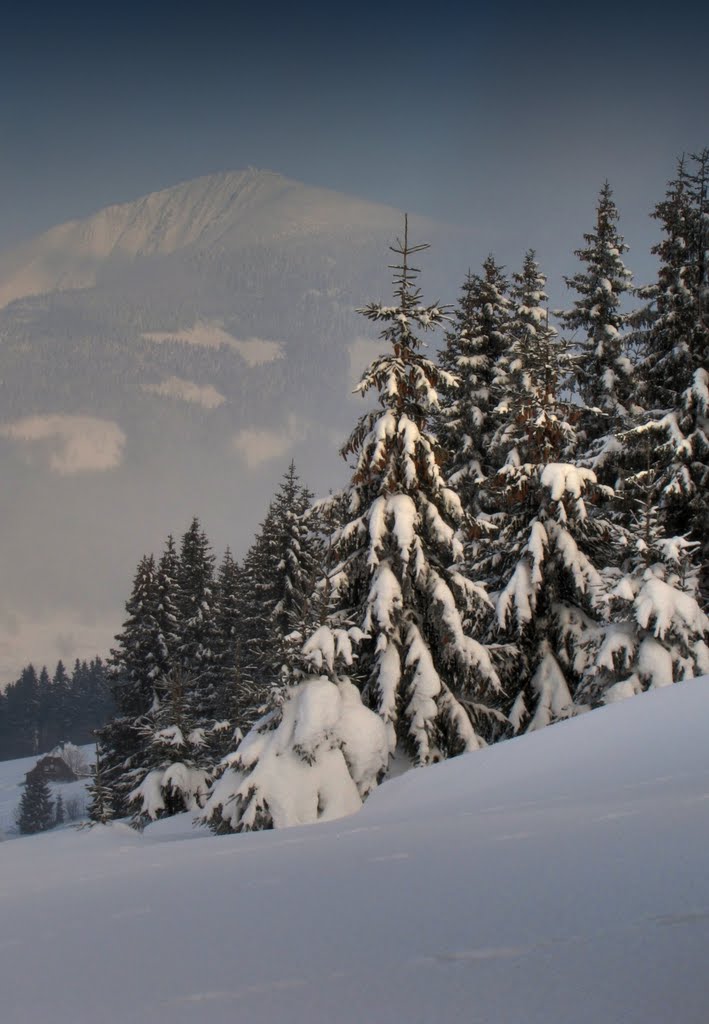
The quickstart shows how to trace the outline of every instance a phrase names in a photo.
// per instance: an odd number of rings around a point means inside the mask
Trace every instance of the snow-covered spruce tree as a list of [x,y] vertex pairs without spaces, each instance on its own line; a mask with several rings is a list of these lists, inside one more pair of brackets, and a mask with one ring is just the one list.
[[291,676],[292,683],[279,692],[281,699],[249,732],[235,753],[226,758],[226,769],[213,787],[202,817],[216,833],[284,827],[336,818],[355,812],[386,771],[390,751],[383,719],[363,705],[359,691],[347,677],[353,663],[352,639],[360,639],[360,631],[321,626],[305,644]]
[[217,701],[215,711],[216,720],[207,738],[211,759],[215,764],[230,750],[234,748],[236,738],[240,739],[247,724],[253,720],[255,705],[259,702],[253,688],[247,685],[243,670],[241,615],[243,604],[240,568],[227,547],[219,568],[216,582],[217,594],[215,625],[216,638],[215,655],[215,675],[217,682]]
[[621,258],[629,249],[617,230],[618,213],[610,186],[606,180],[600,192],[597,207],[596,230],[584,235],[585,246],[574,253],[585,267],[573,276],[565,278],[567,286],[578,294],[571,308],[559,314],[563,326],[574,333],[571,340],[578,353],[576,359],[576,385],[586,406],[601,411],[605,416],[594,414],[584,417],[583,426],[587,441],[597,442],[624,424],[635,403],[633,397],[638,387],[632,376],[633,366],[627,354],[624,337],[630,315],[622,310],[623,297],[632,292],[632,275]]
[[166,541],[164,550],[157,564],[156,571],[156,606],[155,615],[159,656],[156,660],[154,678],[161,678],[168,674],[176,661],[181,641],[181,624],[180,619],[181,599],[179,589],[180,562],[173,536],[169,535]]
[[126,604],[127,617],[121,633],[116,636],[117,646],[112,650],[108,671],[113,680],[112,691],[116,712],[112,720],[97,732],[104,783],[111,789],[113,807],[117,818],[127,814],[127,795],[135,786],[135,770],[139,767],[143,741],[137,722],[147,713],[153,702],[155,685],[162,669],[164,648],[157,617],[158,597],[155,560],[152,555],[142,558],[135,574],[131,596]]
[[90,821],[99,824],[106,824],[115,817],[112,790],[105,780],[99,745],[97,741],[95,751],[95,761],[92,767],[92,781],[87,788],[90,796],[88,812]]
[[227,546],[218,570],[216,586],[217,598],[215,617],[217,648],[215,652],[216,672],[218,679],[218,717],[228,717],[227,711],[231,706],[235,679],[238,672],[238,643],[240,620],[239,597],[239,567]]
[[683,537],[665,538],[660,527],[658,512],[646,498],[639,508],[629,531],[624,531],[628,554],[620,566],[607,569],[604,574],[609,588],[610,622],[600,632],[593,662],[577,696],[585,703],[610,703],[636,694],[709,672],[709,619],[697,603],[698,572],[692,561],[692,545]]
[[418,270],[410,265],[411,256],[428,246],[409,246],[407,224],[403,239],[392,250],[400,261],[395,267],[395,305],[370,304],[361,311],[372,322],[385,324],[380,336],[388,351],[369,366],[356,390],[362,394],[376,390],[380,407],[362,416],[342,452],[354,460],[354,472],[346,493],[350,518],[333,537],[339,607],[368,637],[362,644],[356,673],[366,704],[379,714],[386,725],[390,754],[399,744],[415,764],[424,764],[482,746],[495,733],[500,716],[495,707],[501,698],[501,684],[488,647],[476,638],[490,607],[486,592],[459,571],[463,548],[455,533],[464,516],[458,495],[446,486],[437,461],[434,440],[428,429],[430,417],[438,411],[438,387],[453,384],[452,376],[423,355],[421,335],[443,324],[444,312],[438,304],[425,305],[415,282]]
[[140,722],[140,729],[144,744],[140,765],[135,774],[136,785],[128,796],[128,804],[133,813],[133,823],[139,827],[151,820],[183,812],[200,810],[204,804],[211,775],[204,765],[205,730],[194,724],[191,696],[195,688],[179,669],[174,669],[169,676],[161,680],[151,709]]
[[190,684],[183,698],[190,705],[190,716],[195,725],[210,726],[216,717],[218,698],[218,675],[216,658],[218,643],[216,628],[217,596],[214,570],[215,560],[211,547],[198,519],[194,517],[190,526],[182,537],[177,575],[177,592],[179,627],[179,640],[172,668],[178,670],[181,678]]
[[493,389],[493,397],[497,399],[496,414],[499,418],[497,429],[490,441],[493,459],[498,466],[524,461],[544,463],[572,453],[577,445],[575,420],[578,415],[569,404],[560,400],[559,395],[569,382],[573,366],[566,343],[549,322],[548,297],[545,291],[546,279],[540,268],[533,249],[525,254],[522,271],[513,275],[510,316],[507,327],[508,344]]
[[609,525],[588,511],[603,492],[591,470],[578,468],[570,461],[575,445],[575,418],[581,411],[558,397],[572,367],[565,344],[548,323],[544,277],[531,250],[526,255],[522,272],[514,277],[507,392],[500,397],[499,412],[505,417],[494,440],[497,456],[505,463],[487,485],[486,503],[493,509],[497,532],[487,544],[480,566],[496,596],[497,621],[503,636],[517,644],[520,657],[516,672],[510,674],[508,711],[513,730],[536,729],[573,712],[573,697],[590,662],[590,643],[597,637],[603,614],[603,580],[597,567],[607,565],[604,546]]
[[131,723],[131,730],[138,738],[138,751],[131,761],[120,805],[122,813],[132,812],[134,823],[139,826],[150,819],[199,808],[206,792],[212,762],[216,756],[206,738],[212,736],[218,711],[217,616],[217,597],[214,576],[214,556],[199,522],[195,517],[182,539],[179,558],[171,538],[156,570],[150,632],[154,649],[153,670],[149,675],[150,703]]
[[20,834],[26,835],[38,833],[52,828],[54,824],[54,809],[48,781],[43,772],[37,771],[30,774],[25,783],[18,811],[17,824]]
[[709,226],[709,149],[692,158],[690,168],[683,158],[679,163],[677,177],[670,183],[664,200],[657,204],[653,215],[661,224],[665,238],[653,249],[660,262],[657,283],[642,292],[651,302],[642,312],[635,342],[645,354],[640,369],[646,415],[642,423],[623,437],[625,462],[645,472],[646,453],[651,451],[651,472],[654,478],[654,500],[660,509],[662,522],[668,535],[689,532],[689,537],[698,544],[702,592],[709,595],[709,502],[705,499],[709,488]]
[[321,558],[320,541],[305,519],[312,502],[312,494],[301,484],[292,463],[268,509],[259,533],[243,562],[240,586],[243,601],[241,618],[242,670],[246,685],[255,693],[257,707],[266,704],[274,687],[281,686],[283,665],[287,659],[286,637],[295,630],[303,632],[308,623],[309,603]]
[[450,485],[458,492],[465,510],[472,513],[479,509],[479,486],[491,471],[489,442],[496,429],[494,394],[499,387],[498,377],[503,370],[502,358],[507,348],[506,329],[510,311],[510,302],[507,296],[508,282],[493,256],[489,255],[483,264],[484,276],[468,273],[458,305],[453,315],[453,326],[445,333],[445,345],[440,356],[440,365],[456,377],[455,387],[442,384],[440,397],[441,409],[435,419],[438,441],[444,452],[444,471]]

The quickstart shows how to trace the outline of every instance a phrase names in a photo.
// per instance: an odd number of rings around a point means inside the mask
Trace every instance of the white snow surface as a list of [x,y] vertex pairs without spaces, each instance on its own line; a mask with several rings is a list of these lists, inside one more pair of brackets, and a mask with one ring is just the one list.
[[443,764],[411,771],[379,788],[356,816],[343,820],[282,831],[216,838],[187,830],[185,818],[156,823],[141,836],[122,825],[23,838],[0,845],[0,979],[4,1024],[51,1021],[55,1024],[253,1024],[333,1022],[340,1024],[429,1024],[433,1021],[511,1024],[706,1024],[709,998],[706,963],[709,946],[709,747],[709,677],[657,690]]

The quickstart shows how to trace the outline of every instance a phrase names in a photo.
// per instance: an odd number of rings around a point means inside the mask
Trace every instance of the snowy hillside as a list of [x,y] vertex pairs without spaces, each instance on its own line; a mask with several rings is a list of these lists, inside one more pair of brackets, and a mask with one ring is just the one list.
[[215,838],[197,833],[170,834],[170,824],[141,836],[122,826],[20,839],[2,846],[0,966],[4,1024],[50,1019],[58,1024],[150,1024],[193,1022],[388,1024],[466,1021],[497,1024],[704,1024],[707,1018],[706,956],[709,949],[709,763],[705,733],[709,714],[709,678],[660,690],[435,767],[417,770],[381,786],[356,817],[307,828]]

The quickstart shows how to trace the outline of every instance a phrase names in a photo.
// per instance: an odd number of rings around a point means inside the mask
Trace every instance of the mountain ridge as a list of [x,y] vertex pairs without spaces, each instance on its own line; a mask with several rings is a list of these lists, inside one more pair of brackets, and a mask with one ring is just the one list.
[[[73,219],[57,225],[20,246],[0,254],[0,309],[15,300],[54,291],[77,290],[95,286],[100,267],[107,262],[132,260],[151,255],[174,255],[189,249],[232,252],[250,245],[282,244],[315,236],[379,234],[384,225],[397,232],[403,214],[395,208],[342,194],[334,190],[307,185],[270,170],[248,168],[242,171],[219,172],[184,181],[123,203],[106,206],[87,217]],[[416,218],[421,224],[434,224],[423,218]]]

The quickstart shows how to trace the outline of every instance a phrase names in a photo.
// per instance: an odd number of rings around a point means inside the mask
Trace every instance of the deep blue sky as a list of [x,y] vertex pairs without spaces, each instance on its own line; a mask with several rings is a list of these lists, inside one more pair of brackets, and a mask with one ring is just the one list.
[[656,230],[647,218],[681,152],[709,144],[709,16],[700,3],[669,4],[662,18],[650,6],[570,3],[445,4],[309,4],[113,3],[42,3],[5,13],[0,44],[0,249],[60,222],[207,172],[255,166],[475,228],[481,251],[578,245],[577,228],[589,225],[598,187],[606,176],[614,186],[629,240],[644,246]]

